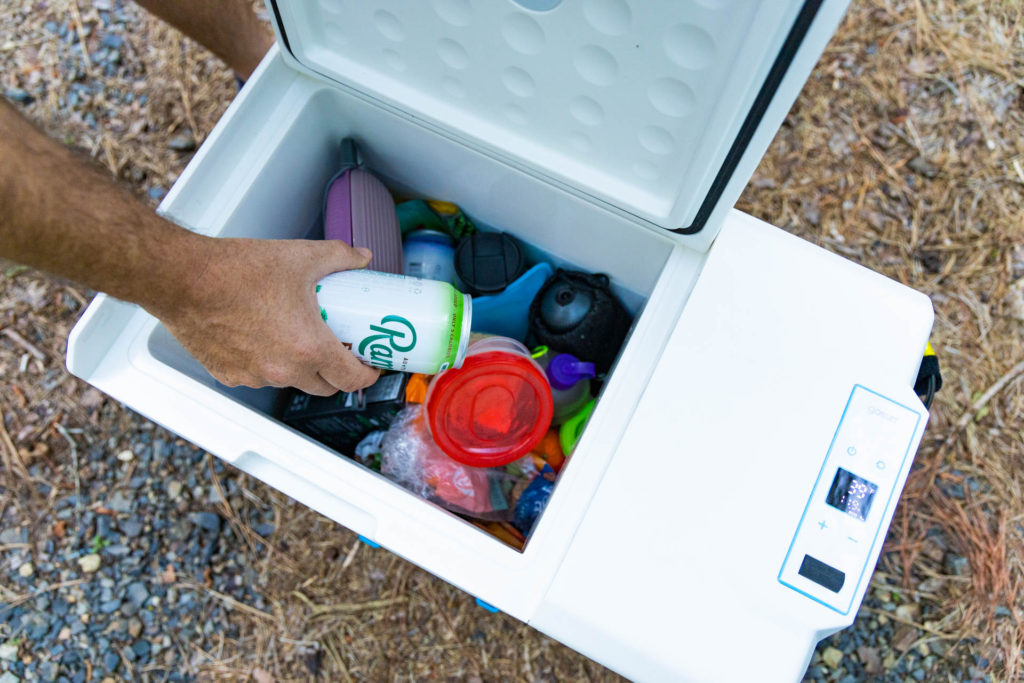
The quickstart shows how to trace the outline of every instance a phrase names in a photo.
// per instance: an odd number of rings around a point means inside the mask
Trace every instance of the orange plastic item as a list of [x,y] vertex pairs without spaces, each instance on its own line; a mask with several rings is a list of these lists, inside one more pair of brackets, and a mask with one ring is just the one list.
[[[560,472],[566,458],[561,448],[558,431],[553,429],[548,431],[533,450],[533,455],[538,456],[556,472]],[[542,465],[538,463],[538,469],[542,469]]]
[[423,404],[425,401],[427,390],[429,383],[429,376],[419,373],[415,373],[410,376],[406,386],[405,397],[407,403]]
[[[525,546],[525,537],[510,525],[493,522],[472,521],[474,525],[497,538],[514,549],[522,551]],[[515,533],[511,533],[514,529]]]

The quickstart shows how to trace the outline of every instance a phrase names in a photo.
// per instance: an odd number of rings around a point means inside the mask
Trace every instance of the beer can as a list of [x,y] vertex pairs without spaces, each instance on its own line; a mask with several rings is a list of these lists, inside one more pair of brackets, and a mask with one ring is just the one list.
[[334,334],[362,361],[377,368],[414,373],[435,374],[446,369],[460,367],[465,356],[470,336],[472,306],[471,299],[448,283],[373,271],[354,270],[335,273],[321,280],[315,288],[321,316]]

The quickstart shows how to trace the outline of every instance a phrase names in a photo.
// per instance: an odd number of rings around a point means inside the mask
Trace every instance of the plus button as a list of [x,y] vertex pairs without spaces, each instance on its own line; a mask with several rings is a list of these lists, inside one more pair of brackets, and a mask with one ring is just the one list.
[[822,520],[818,522],[819,527],[823,530],[828,527],[824,520]]

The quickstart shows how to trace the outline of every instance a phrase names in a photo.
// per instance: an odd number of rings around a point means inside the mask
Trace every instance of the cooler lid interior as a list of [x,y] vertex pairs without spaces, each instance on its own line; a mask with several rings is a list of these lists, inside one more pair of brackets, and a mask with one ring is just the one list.
[[666,229],[687,233],[698,232],[717,202],[736,200],[722,191],[759,122],[797,48],[805,38],[822,0],[424,0],[321,0],[306,2],[268,1],[284,48],[308,69],[365,94],[514,166],[524,168]]

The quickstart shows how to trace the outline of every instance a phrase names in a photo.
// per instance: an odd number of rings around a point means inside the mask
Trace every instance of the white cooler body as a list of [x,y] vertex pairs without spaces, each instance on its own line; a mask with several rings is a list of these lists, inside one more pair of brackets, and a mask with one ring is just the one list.
[[[367,165],[395,190],[457,202],[475,220],[523,239],[535,259],[609,275],[616,290],[638,317],[582,437],[524,551],[519,553],[449,513],[271,418],[274,390],[228,389],[214,381],[153,317],[136,307],[99,295],[71,334],[68,369],[140,413],[351,529],[611,668],[637,680],[795,680],[803,673],[818,640],[854,621],[928,415],[911,389],[933,320],[927,297],[730,208],[831,33],[845,3],[818,6],[797,52],[728,174],[686,168],[660,188],[660,201],[646,199],[635,184],[607,182],[598,173],[574,186],[568,180],[579,157],[516,157],[518,138],[498,132],[492,140],[470,115],[452,129],[408,104],[398,105],[318,73],[275,46],[165,199],[159,212],[183,226],[215,237],[302,238],[315,226],[324,184],[334,171],[337,142],[350,134],[360,141]],[[594,29],[621,29],[623,13],[640,23],[640,5],[597,1],[577,3]],[[809,4],[796,3],[778,16],[763,50],[778,49]],[[508,15],[494,26],[525,26],[516,16],[543,24],[546,15],[500,1]],[[437,15],[457,27],[471,2],[430,2]],[[274,6],[280,31],[309,20]],[[400,30],[378,10],[371,20],[382,34],[396,36]],[[710,164],[727,158],[729,144],[705,145]],[[530,30],[519,28],[510,42],[527,48]],[[691,235],[664,229],[698,223],[705,228]],[[861,498],[838,506],[837,487]],[[675,192],[685,175],[700,192]],[[747,74],[756,86],[769,70],[767,66]],[[448,47],[441,61],[459,62],[459,52]],[[741,101],[752,102],[759,90],[749,84]],[[742,112],[730,118],[733,133],[744,124]],[[734,656],[736,639],[743,639],[744,657]],[[745,17],[756,24],[759,10],[753,5]],[[680,100],[659,100],[669,110]]]

